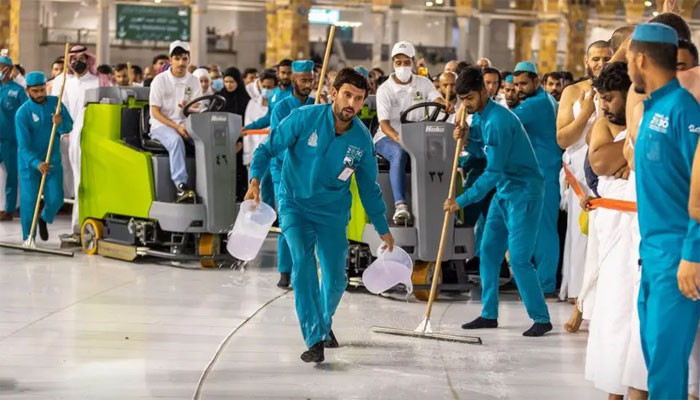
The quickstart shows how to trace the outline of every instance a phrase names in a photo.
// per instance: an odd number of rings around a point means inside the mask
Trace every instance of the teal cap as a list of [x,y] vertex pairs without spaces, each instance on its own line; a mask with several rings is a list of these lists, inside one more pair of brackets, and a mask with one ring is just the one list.
[[633,32],[631,40],[633,41],[671,44],[677,47],[678,45],[678,36],[675,30],[667,25],[659,23],[647,23],[638,25]]
[[364,67],[362,66],[358,66],[354,68],[354,70],[362,75],[366,78],[369,79],[370,77],[369,71]]
[[0,64],[8,66],[13,66],[13,62],[11,58],[7,56],[0,56]]
[[27,87],[36,86],[42,85],[46,83],[46,77],[43,72],[37,71],[33,71],[26,75],[25,79]]
[[514,79],[513,75],[509,75],[505,77],[505,82],[508,83],[514,83]]
[[309,60],[297,60],[299,61],[294,61],[292,64],[292,72],[296,73],[313,72],[314,70],[314,65],[313,61]]
[[530,72],[536,74],[538,73],[537,68],[534,63],[527,61],[522,61],[517,64],[514,70],[514,72]]

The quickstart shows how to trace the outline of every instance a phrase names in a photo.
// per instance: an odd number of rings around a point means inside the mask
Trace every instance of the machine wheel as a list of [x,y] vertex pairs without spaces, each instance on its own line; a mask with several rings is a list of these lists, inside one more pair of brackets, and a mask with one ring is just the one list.
[[[435,262],[425,262],[419,261],[415,263],[412,278],[412,283],[415,285],[431,285],[435,272]],[[430,290],[415,290],[413,293],[417,300],[428,301],[430,293]],[[439,290],[436,294],[435,299],[439,298]],[[442,283],[442,276],[440,276],[438,283]]]
[[205,233],[201,234],[198,247],[198,254],[203,257],[200,260],[200,265],[204,268],[213,268],[217,266],[216,261],[211,257],[220,254],[220,247],[221,241],[219,235]]
[[88,255],[93,255],[97,254],[98,248],[98,241],[103,238],[103,225],[101,221],[89,218],[85,220],[82,226],[80,234],[81,244],[84,253]]

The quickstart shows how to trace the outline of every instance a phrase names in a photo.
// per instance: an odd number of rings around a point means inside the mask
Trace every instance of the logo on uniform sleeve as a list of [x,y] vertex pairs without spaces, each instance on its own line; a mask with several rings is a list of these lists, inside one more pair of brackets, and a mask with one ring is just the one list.
[[40,121],[40,117],[38,116],[34,113],[32,113],[32,118],[35,123]]
[[691,124],[688,128],[690,132],[698,134],[700,134],[700,126],[697,127],[693,124]]
[[658,113],[655,113],[649,125],[649,129],[662,133],[667,133],[669,124],[669,120],[668,117]]
[[315,130],[309,138],[307,143],[309,147],[317,147],[318,143],[318,136],[316,131]]

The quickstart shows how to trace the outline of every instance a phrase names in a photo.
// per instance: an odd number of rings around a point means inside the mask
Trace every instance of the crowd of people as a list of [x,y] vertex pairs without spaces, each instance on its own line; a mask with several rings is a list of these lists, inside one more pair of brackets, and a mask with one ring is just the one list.
[[[367,215],[388,248],[394,246],[389,224],[410,225],[413,216],[407,200],[406,166],[410,158],[402,144],[400,115],[415,103],[439,102],[448,121],[455,123],[454,138],[467,140],[460,162],[464,191],[458,198],[445,200],[445,211],[464,210],[465,223],[475,227],[475,256],[468,262],[480,266],[482,314],[461,327],[465,329],[498,328],[499,273],[505,257],[532,324],[522,335],[539,338],[553,329],[546,299],[572,302],[572,316],[563,329],[574,334],[585,319],[589,324],[585,376],[613,399],[682,399],[700,396],[700,345],[693,352],[700,315],[700,123],[698,51],[691,40],[689,25],[676,13],[666,12],[646,23],[617,29],[609,40],[590,43],[583,60],[587,74],[578,81],[567,71],[541,73],[533,62],[519,59],[512,71],[499,71],[485,58],[474,64],[449,60],[440,74],[430,75],[411,42],[396,42],[390,54],[393,74],[360,66],[328,71],[318,92],[321,65],[310,60],[281,60],[274,68],[262,70],[191,65],[189,43],[171,42],[168,54],[159,55],[145,68],[125,63],[97,66],[95,56],[82,44],[71,47],[68,60],[55,59],[48,78],[38,70],[27,74],[7,56],[0,57],[0,159],[7,173],[0,221],[12,221],[21,188],[20,217],[24,239],[28,237],[41,175],[48,176],[38,233],[44,241],[49,237],[47,227],[63,204],[63,173],[60,149],[55,147],[48,164],[44,160],[53,123],[69,138],[69,161],[76,198],[80,180],[80,139],[84,116],[86,90],[106,86],[150,86],[151,136],[167,149],[178,202],[193,201],[198,196],[190,186],[185,163],[185,142],[189,139],[182,108],[196,98],[212,94],[226,99],[223,111],[241,116],[243,135],[237,148],[239,200],[255,198],[278,209],[282,231],[278,241],[279,288],[294,287],[296,310],[308,350],[301,355],[304,362],[323,362],[325,349],[339,346],[331,322],[345,287],[346,231],[350,206],[350,179],[354,174]],[[387,160],[395,213],[389,220],[377,180],[376,153]],[[368,127],[357,118],[369,95],[376,96],[376,125]],[[78,201],[73,204],[72,234],[79,234]],[[63,87],[63,102],[57,115],[57,96]],[[322,270],[320,287],[316,270],[317,256]],[[408,120],[420,119],[424,111],[419,109]],[[200,110],[216,102],[214,98],[199,105]],[[68,62],[65,84],[61,73]]]

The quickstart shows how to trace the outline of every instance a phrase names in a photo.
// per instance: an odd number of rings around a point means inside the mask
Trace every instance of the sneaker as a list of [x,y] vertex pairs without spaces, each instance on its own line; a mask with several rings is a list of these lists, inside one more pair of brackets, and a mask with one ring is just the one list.
[[12,221],[13,219],[13,218],[12,214],[7,213],[4,211],[0,211],[0,221],[4,222],[7,221]]
[[394,212],[393,220],[396,225],[406,225],[410,221],[411,217],[410,213],[408,209],[407,204],[401,203],[396,205],[395,214]]
[[38,220],[39,235],[42,241],[47,241],[49,237],[49,235],[47,227],[47,223],[40,217]]
[[329,337],[325,342],[325,347],[328,348],[338,348],[339,344],[332,330],[329,333]]
[[322,341],[315,344],[302,354],[300,358],[307,363],[313,362],[318,363],[325,361],[324,352],[324,342]]
[[286,273],[282,272],[284,273],[280,273],[280,278],[277,284],[277,287],[285,289],[289,288],[290,284],[290,273]]
[[176,203],[189,202],[195,200],[196,196],[195,192],[187,187],[184,183],[180,183],[177,187],[177,198]]

